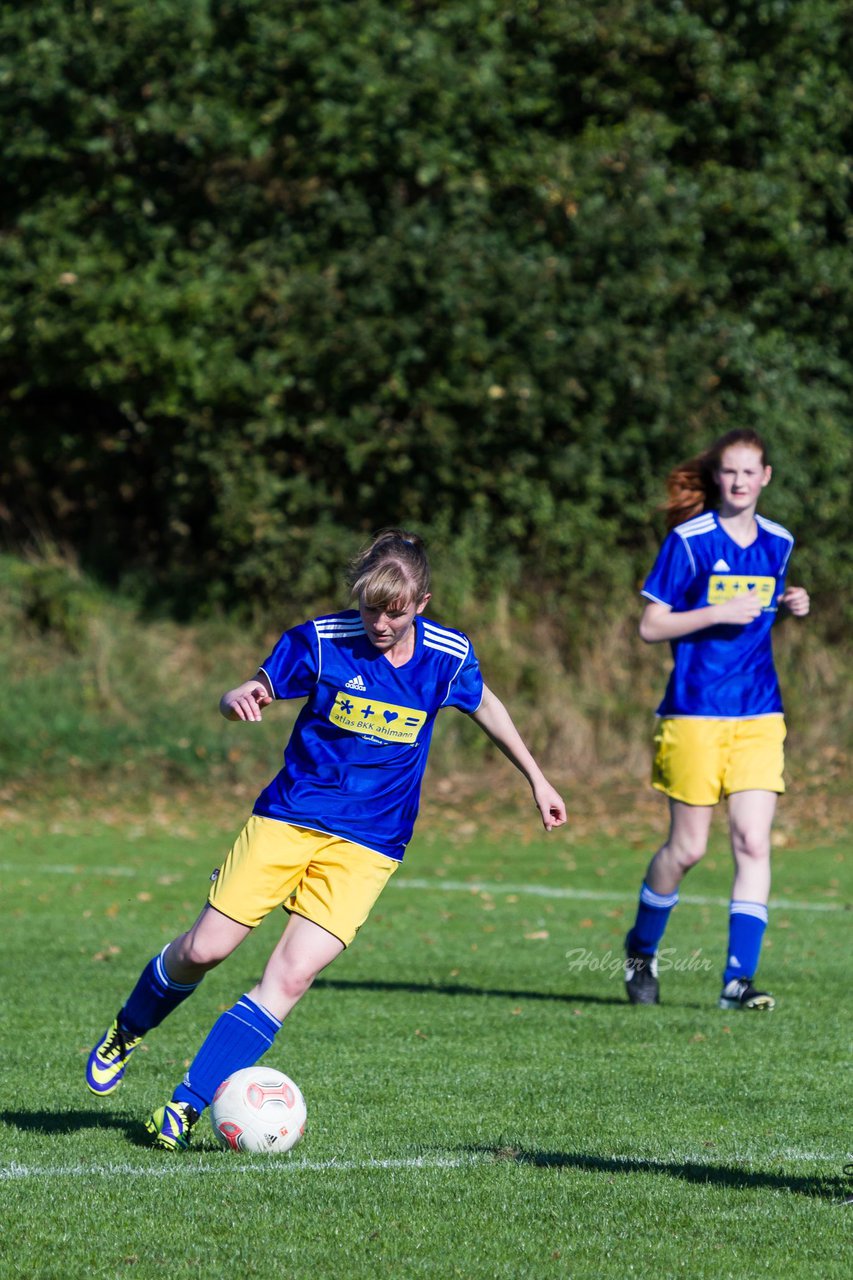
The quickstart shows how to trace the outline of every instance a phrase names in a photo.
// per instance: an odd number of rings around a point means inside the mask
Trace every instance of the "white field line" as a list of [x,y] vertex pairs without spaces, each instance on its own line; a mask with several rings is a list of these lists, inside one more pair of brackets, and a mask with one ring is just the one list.
[[[610,902],[636,901],[636,894],[616,891],[588,890],[540,885],[477,881],[455,881],[442,878],[422,879],[394,876],[389,883],[391,887],[400,890],[452,892],[498,896],[518,895],[553,899]],[[118,877],[152,879],[151,868],[85,866],[68,864],[35,864],[0,862],[0,873],[27,874],[34,876],[55,875]],[[844,902],[807,902],[771,897],[770,909],[829,913],[850,910],[850,905]],[[705,906],[729,906],[729,898],[693,895],[682,895],[679,900],[682,904]],[[169,883],[187,879],[187,872],[168,873]]]
[[[214,1162],[194,1159],[190,1156],[167,1156],[161,1164],[134,1165],[128,1162],[118,1162],[48,1166],[11,1163],[0,1166],[0,1182],[86,1177],[161,1179],[170,1177],[256,1175],[314,1173],[414,1170],[440,1170],[515,1163],[525,1167],[548,1168],[571,1166],[571,1153],[563,1163],[557,1158],[551,1163],[536,1164],[534,1153],[520,1153],[516,1162],[512,1156],[482,1152],[447,1156],[374,1159],[310,1161],[271,1156],[245,1161],[235,1160],[228,1152]],[[772,1163],[829,1163],[840,1168],[847,1157],[844,1153],[803,1151],[787,1149],[750,1157],[728,1156],[710,1159],[705,1155],[674,1153],[667,1159],[618,1154],[591,1154],[589,1167],[584,1166],[581,1156],[577,1168],[595,1173],[594,1161],[623,1163],[628,1171],[634,1168],[669,1170],[674,1163],[716,1169],[722,1163],[772,1171]]]
[[[133,877],[150,874],[147,870],[125,867],[85,867],[81,865],[63,864],[17,863],[1,862],[0,872],[23,874],[32,876],[55,875],[94,875],[108,877]],[[182,878],[180,873],[176,873],[172,878],[176,880]]]
[[161,1165],[140,1166],[127,1163],[87,1164],[56,1166],[29,1166],[12,1163],[0,1166],[0,1182],[44,1178],[61,1178],[83,1176],[158,1178],[201,1174],[208,1176],[220,1173],[232,1177],[235,1173],[248,1175],[289,1174],[323,1172],[346,1172],[380,1170],[453,1169],[484,1163],[492,1158],[484,1154],[443,1157],[421,1157],[362,1160],[342,1160],[310,1161],[271,1156],[243,1162],[233,1160],[229,1153],[223,1153],[223,1158],[214,1163],[206,1160],[195,1161],[182,1155],[178,1161],[171,1157]]
[[[470,894],[536,896],[552,899],[568,899],[596,901],[636,901],[636,894],[614,891],[587,890],[524,884],[509,884],[502,882],[461,882],[437,878],[433,880],[401,878],[394,877],[389,881],[390,886],[399,889],[428,890],[451,892],[466,892]],[[771,898],[769,907],[777,909],[828,912],[843,911],[849,909],[845,903],[813,903]],[[729,906],[729,898],[681,895],[679,901],[688,905]]]

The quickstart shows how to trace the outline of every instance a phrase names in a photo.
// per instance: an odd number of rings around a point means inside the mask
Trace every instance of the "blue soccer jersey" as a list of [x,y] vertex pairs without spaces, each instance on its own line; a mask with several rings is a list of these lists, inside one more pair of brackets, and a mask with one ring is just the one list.
[[785,575],[794,539],[782,526],[756,515],[757,537],[748,547],[740,547],[721,527],[717,513],[708,511],[674,528],[668,535],[641,592],[650,600],[668,605],[678,613],[726,601],[738,593],[756,589],[763,607],[760,616],[745,626],[721,624],[675,640],[671,643],[674,665],[658,715],[716,718],[739,718],[781,713],[783,707],[772,655],[771,629],[777,615],[777,597],[784,591]]
[[467,636],[418,616],[414,619],[415,643],[412,659],[397,668],[368,640],[358,611],[347,611],[306,622],[284,633],[261,667],[277,699],[307,697],[284,753],[284,767],[259,796],[253,813],[336,835],[401,861],[417,815],[420,791],[436,715],[441,708],[449,705],[470,714],[479,709],[484,682]]

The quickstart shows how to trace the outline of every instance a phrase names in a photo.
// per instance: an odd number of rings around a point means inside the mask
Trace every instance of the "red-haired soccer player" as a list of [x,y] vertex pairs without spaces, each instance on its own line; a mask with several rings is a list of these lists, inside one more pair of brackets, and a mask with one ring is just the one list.
[[771,630],[780,606],[799,618],[809,613],[809,597],[804,588],[784,585],[794,539],[786,529],[756,513],[757,502],[772,476],[764,443],[753,430],[734,430],[720,438],[708,450],[675,468],[668,478],[668,534],[642,591],[647,600],[639,631],[646,643],[670,642],[674,665],[658,715],[652,785],[670,798],[670,827],[666,841],[650,861],[641,891],[636,920],[626,939],[625,981],[628,998],[634,1005],[659,1003],[657,953],[684,874],[705,855],[714,805],[726,797],[734,870],[730,907],[728,948],[719,1003],[725,1009],[771,1010],[775,999],[753,986],[767,919],[770,882],[770,835],[778,794],[782,792],[785,722],[771,644]]

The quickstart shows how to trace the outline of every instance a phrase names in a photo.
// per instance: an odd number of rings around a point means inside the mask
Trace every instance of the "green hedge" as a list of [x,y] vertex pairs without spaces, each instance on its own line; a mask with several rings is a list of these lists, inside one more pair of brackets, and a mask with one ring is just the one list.
[[732,425],[755,426],[769,438],[778,475],[764,509],[798,533],[797,572],[838,617],[837,600],[850,597],[851,328],[851,31],[846,0],[680,2],[526,0],[144,0],[0,4],[0,115],[6,152],[0,178],[0,512],[13,545],[39,534],[70,544],[101,576],[177,606],[311,599],[334,591],[341,561],[369,529],[399,521],[423,529],[460,584],[490,581],[584,607],[623,598],[645,572],[662,529],[655,510],[668,466]]

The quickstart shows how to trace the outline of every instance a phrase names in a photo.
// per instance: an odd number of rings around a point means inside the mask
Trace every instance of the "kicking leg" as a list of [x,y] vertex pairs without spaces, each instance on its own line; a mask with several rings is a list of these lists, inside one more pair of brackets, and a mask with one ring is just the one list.
[[343,941],[304,917],[293,915],[267,964],[261,981],[216,1021],[192,1062],[181,1084],[175,1089],[171,1102],[154,1113],[147,1125],[157,1145],[172,1150],[186,1148],[191,1129],[204,1109],[209,1105],[220,1083],[237,1070],[253,1065],[267,1052],[287,1015],[310,987],[314,979],[344,948]]
[[100,1097],[112,1093],[122,1080],[131,1055],[147,1032],[157,1026],[180,1004],[194,992],[205,973],[223,960],[251,931],[250,927],[238,923],[207,904],[190,930],[178,937],[148,963],[127,1000],[104,1035],[91,1052],[87,1063],[86,1080],[89,1089]]

